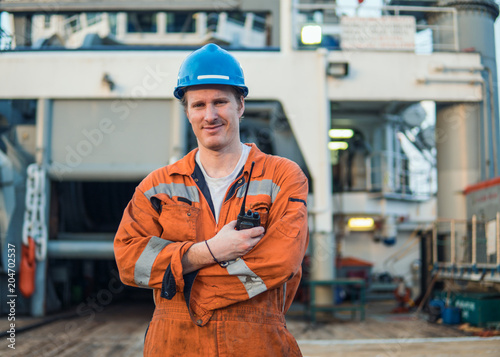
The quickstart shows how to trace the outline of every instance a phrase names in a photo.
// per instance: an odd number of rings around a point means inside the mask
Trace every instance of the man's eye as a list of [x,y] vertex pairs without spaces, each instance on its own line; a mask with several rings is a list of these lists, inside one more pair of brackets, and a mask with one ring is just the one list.
[[227,103],[227,101],[225,100],[219,100],[214,103],[217,105],[222,105]]

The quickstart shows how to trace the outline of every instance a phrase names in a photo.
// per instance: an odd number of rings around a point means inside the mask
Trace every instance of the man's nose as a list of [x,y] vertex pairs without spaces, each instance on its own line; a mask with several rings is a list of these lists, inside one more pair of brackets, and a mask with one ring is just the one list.
[[210,104],[206,106],[205,113],[205,120],[212,120],[217,118],[218,116],[217,108],[212,104]]

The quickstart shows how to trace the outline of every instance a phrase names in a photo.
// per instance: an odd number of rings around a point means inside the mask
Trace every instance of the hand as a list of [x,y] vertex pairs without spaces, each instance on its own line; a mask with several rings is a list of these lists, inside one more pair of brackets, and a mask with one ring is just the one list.
[[253,249],[254,246],[262,239],[265,231],[263,227],[256,227],[239,231],[235,230],[236,220],[227,224],[218,232],[216,236],[209,240],[208,243],[212,252],[218,261],[226,261],[238,258],[246,254]]
[[[233,260],[246,254],[262,239],[265,231],[263,227],[256,227],[249,229],[237,231],[235,228],[237,220],[235,220],[224,226],[218,233],[218,234],[206,242],[209,246],[213,254],[219,262]],[[183,274],[187,274],[191,272],[202,268],[206,266],[214,264],[212,256],[206,246],[205,242],[198,242],[191,246],[182,259]]]

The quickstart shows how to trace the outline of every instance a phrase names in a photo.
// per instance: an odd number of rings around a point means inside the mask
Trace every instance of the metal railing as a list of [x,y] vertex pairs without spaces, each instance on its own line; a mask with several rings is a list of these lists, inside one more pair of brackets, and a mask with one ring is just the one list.
[[429,199],[435,192],[434,178],[431,171],[427,170],[412,168],[410,159],[405,155],[392,152],[383,151],[373,153],[366,158],[366,190],[374,192],[380,192],[384,195],[396,195],[402,198]]
[[[433,241],[433,263],[436,268],[461,269],[465,268],[478,269],[497,269],[500,265],[500,212],[496,213],[495,225],[496,231],[494,241],[487,237],[486,228],[487,222],[478,220],[475,214],[471,220],[445,219],[439,219],[434,222],[432,239]],[[495,252],[488,252],[488,241],[494,243]]]
[[[427,21],[419,21],[416,23],[415,32],[417,34],[427,30],[432,32],[432,51],[451,51],[455,52],[459,51],[457,11],[455,8],[449,7],[415,6],[399,6],[383,5],[379,7],[357,6],[341,6],[330,3],[303,3],[299,0],[293,0],[292,10],[294,27],[292,31],[293,39],[297,40],[294,44],[294,49],[302,49],[310,47],[301,45],[299,40],[301,27],[314,23],[322,26],[324,35],[335,37],[340,44],[336,49],[341,49],[341,35],[340,18],[343,16],[355,16],[370,17],[391,16],[397,17],[402,16],[419,16],[423,14],[425,19],[434,16],[449,16],[450,20],[448,24],[432,24]],[[329,17],[331,21],[319,22],[314,20],[300,21],[300,17],[315,12],[320,15],[315,18],[322,18],[322,13],[328,12],[335,15]],[[443,43],[443,39],[448,40]]]
[[359,192],[364,191],[378,193],[385,197],[398,199],[421,200],[427,200],[437,192],[437,186],[435,170],[424,168],[419,168],[408,156],[394,152],[384,151],[379,152],[374,152],[366,156],[360,153],[352,156],[346,153],[338,159],[338,168],[337,173],[334,177],[334,189],[338,192]]

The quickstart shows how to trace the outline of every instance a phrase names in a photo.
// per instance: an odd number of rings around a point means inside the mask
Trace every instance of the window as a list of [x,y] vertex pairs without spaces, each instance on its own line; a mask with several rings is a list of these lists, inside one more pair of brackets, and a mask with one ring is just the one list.
[[246,13],[240,12],[229,12],[228,15],[228,20],[241,25],[244,25],[246,17]]
[[254,20],[252,25],[252,29],[256,31],[263,32],[265,31],[266,27],[266,21],[265,14],[258,14],[256,13],[254,17]]
[[132,33],[136,33],[140,32],[147,33],[153,33],[157,32],[157,18],[156,13],[128,13],[127,16],[127,32]]
[[166,31],[169,33],[192,33],[196,32],[196,20],[194,16],[194,13],[190,12],[171,12],[167,14],[167,20]]

